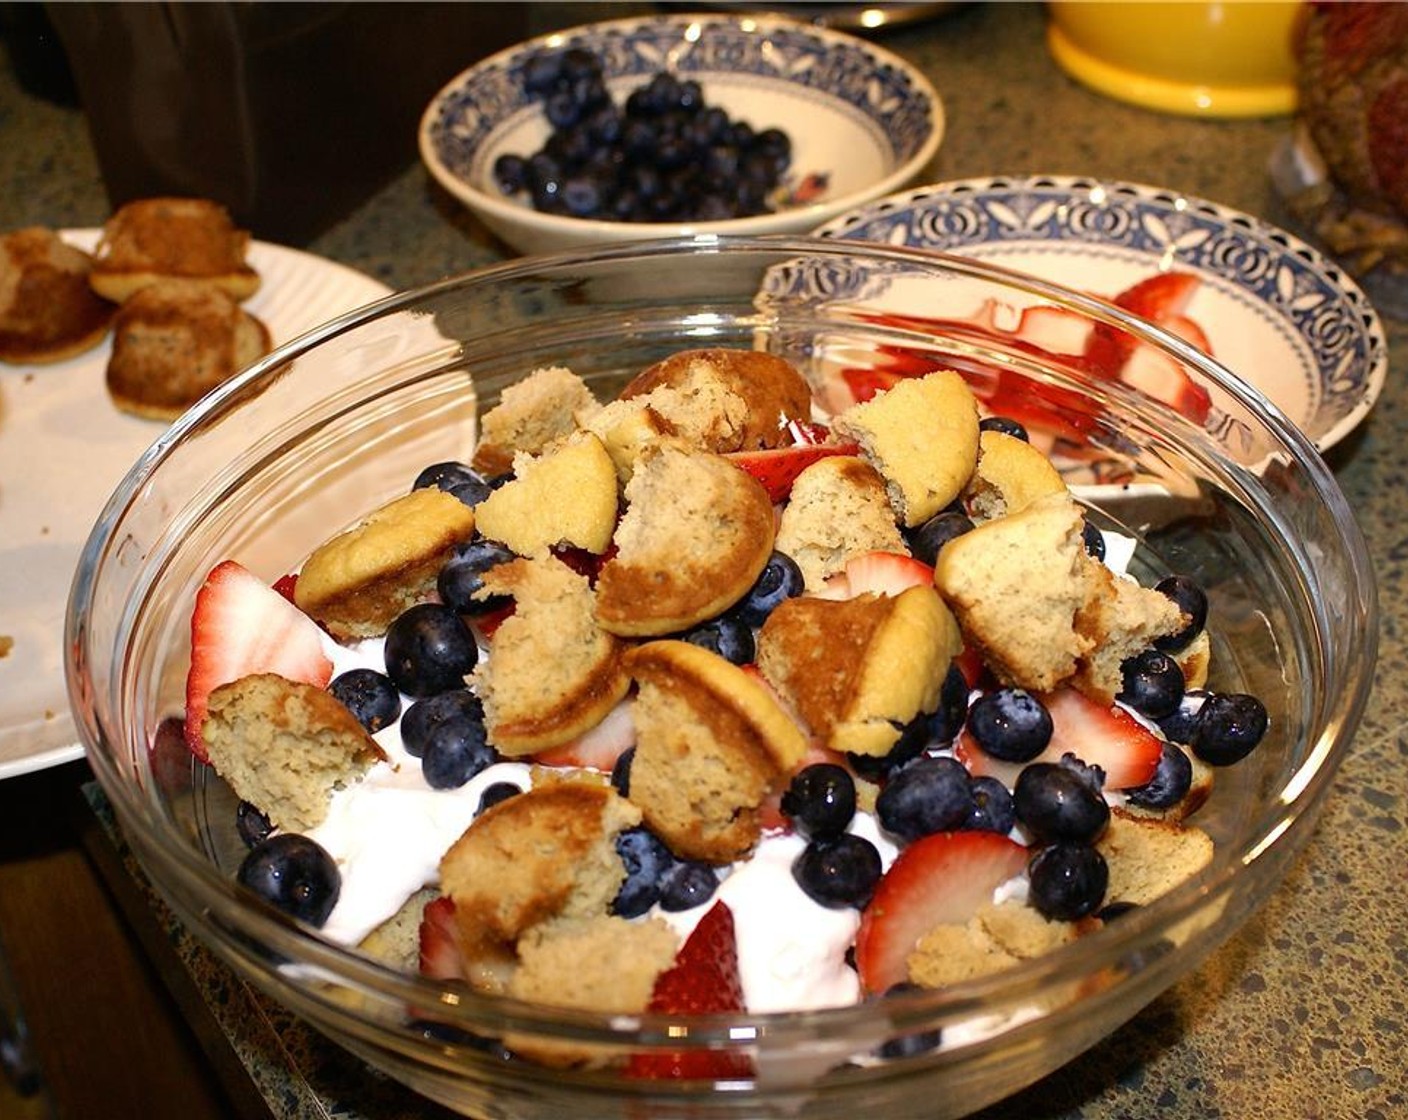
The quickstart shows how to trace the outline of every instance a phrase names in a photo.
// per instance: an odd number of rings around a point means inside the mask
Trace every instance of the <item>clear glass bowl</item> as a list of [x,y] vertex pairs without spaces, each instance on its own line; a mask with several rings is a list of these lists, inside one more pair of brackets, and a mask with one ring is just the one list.
[[[932,253],[812,240],[701,240],[632,245],[508,263],[390,298],[335,321],[278,350],[190,411],[140,460],[106,507],[83,554],[70,605],[67,639],[71,701],[94,769],[140,862],[183,920],[242,976],[390,1076],[465,1114],[488,1117],[852,1117],[864,1113],[958,1117],[1027,1085],[1108,1034],[1227,939],[1275,888],[1302,845],[1360,718],[1375,663],[1377,616],[1371,568],[1352,514],[1321,458],[1264,400],[1193,349],[1106,304],[996,267]],[[981,398],[1001,383],[1013,400],[1046,401],[1080,432],[1072,479],[1092,518],[1120,526],[1139,540],[1134,567],[1145,580],[1174,569],[1199,578],[1211,598],[1214,686],[1254,692],[1267,704],[1273,724],[1266,740],[1243,764],[1221,771],[1211,800],[1196,819],[1218,843],[1211,867],[1154,903],[1065,948],[1001,974],[946,989],[820,1012],[683,1019],[669,1016],[605,1017],[492,998],[394,971],[328,942],[245,896],[232,877],[241,854],[230,791],[186,752],[179,735],[193,596],[209,567],[230,556],[272,581],[334,531],[403,490],[426,463],[469,455],[476,417],[516,378],[543,364],[568,364],[604,394],[662,355],[698,345],[756,346],[782,352],[820,382],[838,367],[921,361],[963,369]],[[1150,344],[1210,392],[1216,414],[1200,427],[1140,392],[1001,334],[964,329],[961,309],[1054,305]],[[481,1035],[581,1040],[623,1052],[713,1047],[751,1054],[758,1076],[728,1083],[633,1081],[609,1071],[550,1070],[467,1043],[428,1039],[413,1018]],[[941,1049],[891,1061],[867,1058],[883,1040],[939,1028],[947,1035]],[[921,292],[934,324],[868,313],[897,291]]]

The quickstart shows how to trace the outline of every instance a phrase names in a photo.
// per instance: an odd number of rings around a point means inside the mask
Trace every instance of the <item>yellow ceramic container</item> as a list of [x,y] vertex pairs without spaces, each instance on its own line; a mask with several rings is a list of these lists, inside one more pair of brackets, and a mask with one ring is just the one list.
[[1296,103],[1293,35],[1302,4],[1291,0],[1240,0],[1233,2],[1124,2],[1120,0],[1050,0],[1047,43],[1052,56],[1066,73],[1101,93],[1126,102],[1170,113],[1216,117],[1273,116],[1292,113]]

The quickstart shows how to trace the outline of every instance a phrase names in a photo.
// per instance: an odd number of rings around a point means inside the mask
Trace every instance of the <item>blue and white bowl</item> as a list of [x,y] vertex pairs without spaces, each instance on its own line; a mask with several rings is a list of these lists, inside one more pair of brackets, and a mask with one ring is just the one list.
[[[619,241],[707,234],[801,233],[915,180],[936,153],[944,133],[943,103],[923,75],[897,56],[858,38],[774,17],[719,14],[670,14],[591,24],[537,38],[495,54],[457,76],[435,96],[423,116],[418,137],[422,158],[437,182],[476,213],[491,231],[519,252],[532,253]],[[594,220],[537,212],[525,198],[506,196],[493,181],[493,164],[501,154],[532,155],[551,133],[540,104],[523,91],[523,66],[536,53],[570,47],[589,49],[602,60],[607,84],[616,103],[661,70],[700,82],[706,101],[759,130],[779,126],[791,137],[793,156],[781,203],[773,213],[731,220],[682,223],[643,223]]]

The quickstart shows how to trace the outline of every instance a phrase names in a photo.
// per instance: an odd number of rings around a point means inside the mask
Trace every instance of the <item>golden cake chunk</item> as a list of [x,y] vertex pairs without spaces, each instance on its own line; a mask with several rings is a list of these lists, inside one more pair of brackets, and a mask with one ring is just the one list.
[[934,572],[935,585],[953,612],[967,645],[977,651],[1000,682],[1034,691],[1048,691],[1075,674],[1079,660],[1091,651],[1091,640],[1077,629],[1076,617],[1090,599],[1091,561],[1083,546],[1081,510],[1065,492],[1040,498],[1019,512],[984,523],[943,545]]
[[897,524],[883,478],[866,461],[854,456],[829,456],[810,465],[798,475],[780,519],[775,547],[796,561],[803,574],[805,589],[813,592],[821,590],[828,577],[843,570],[849,559],[873,551],[907,554],[907,548]]
[[909,980],[924,987],[940,988],[1001,971],[1023,961],[1045,954],[1077,938],[1077,926],[1068,922],[1049,921],[1033,908],[1018,902],[1010,901],[1000,904],[987,903],[966,925],[946,925],[937,927],[919,940],[907,961]]
[[688,447],[687,441],[678,438],[673,427],[642,398],[612,401],[583,421],[583,429],[596,435],[602,442],[616,467],[619,482],[623,487],[630,481],[637,463],[643,456],[668,442],[683,449]]
[[959,374],[943,370],[920,378],[903,379],[890,389],[861,404],[854,405],[836,417],[833,428],[838,437],[857,441],[863,454],[886,480],[890,499],[902,524],[912,528],[938,513],[961,493],[974,469],[978,453],[979,423],[976,401]]
[[175,279],[192,281],[217,288],[239,302],[251,297],[261,285],[258,273],[246,262],[250,233],[237,228],[225,208],[210,200],[190,198],[155,198],[132,201],[122,206],[105,224],[89,283],[100,296],[122,303],[144,287],[162,281]]
[[786,424],[810,418],[811,392],[803,376],[786,360],[764,352],[717,348],[681,351],[642,371],[620,394],[621,400],[641,399],[650,405],[679,436],[697,448],[719,453],[775,447],[791,441]]
[[1018,511],[1044,495],[1066,492],[1065,481],[1046,456],[1026,441],[999,431],[982,431],[980,435],[977,465],[963,493],[965,506],[974,521],[988,520]]
[[1123,687],[1122,666],[1126,660],[1147,650],[1156,639],[1177,632],[1187,619],[1168,596],[1113,573],[1092,557],[1086,564],[1087,600],[1076,616],[1076,629],[1090,642],[1090,648],[1081,658],[1073,683],[1088,695],[1106,704],[1112,703]]
[[756,844],[761,830],[760,808],[788,779],[807,751],[807,742],[796,725],[761,681],[713,652],[680,640],[662,640],[641,645],[627,653],[624,664],[640,688],[631,710],[636,729],[636,751],[631,768],[630,800],[640,806],[646,822],[677,855],[724,864],[745,855]]
[[511,561],[485,572],[482,595],[508,594],[515,599],[515,610],[494,632],[491,656],[476,668],[473,679],[484,705],[490,742],[503,754],[515,758],[565,743],[597,725],[626,693],[630,681],[622,665],[623,642],[599,626],[594,615],[595,601],[589,581],[552,556]]
[[0,361],[18,364],[56,363],[95,347],[107,335],[116,307],[96,294],[88,282],[93,260],[88,254],[62,241],[51,229],[31,227],[0,236]]
[[774,537],[774,512],[766,492],[757,481],[721,456],[666,447],[659,448],[639,463],[625,492],[628,507],[615,532],[616,554],[602,567],[597,584],[597,614],[603,628],[622,636],[658,636],[678,632],[722,612],[747,593],[771,556]]
[[1184,824],[1138,816],[1116,807],[1105,831],[1095,846],[1107,861],[1109,877],[1105,898],[1108,902],[1126,902],[1145,905],[1189,879],[1211,862],[1214,846],[1210,837],[1200,829]]
[[534,927],[558,918],[589,919],[606,916],[626,873],[615,846],[616,834],[641,822],[640,811],[608,785],[564,782],[531,789],[500,803],[480,815],[444,855],[439,866],[442,892],[453,899],[457,943],[472,984],[484,990],[505,992],[518,963],[518,941]]
[[588,386],[567,368],[558,365],[533,370],[528,376],[504,389],[498,403],[482,417],[480,440],[472,461],[475,468],[490,475],[503,473],[512,468],[516,453],[539,455],[555,442],[570,434],[599,407]]
[[521,453],[514,461],[515,478],[495,490],[476,507],[477,524],[482,536],[502,543],[521,556],[540,555],[559,545],[574,546],[599,555],[608,548],[617,522],[618,486],[615,466],[600,439],[588,432],[574,434],[536,458]]
[[382,750],[343,704],[322,688],[268,673],[244,677],[213,689],[201,730],[210,763],[240,798],[258,806],[278,829],[300,833],[317,826],[326,816],[333,791],[358,782],[373,764],[385,757]]
[[224,290],[184,280],[169,280],[147,285],[124,301],[113,319],[113,346],[106,372],[107,387],[114,403],[121,409],[151,419],[172,420],[221,383],[268,353],[272,342],[266,326],[239,306]]
[[757,639],[757,662],[765,678],[806,724],[816,738],[832,750],[882,757],[893,748],[902,727],[920,713],[934,711],[943,679],[962,644],[957,624],[935,590],[923,586],[910,588],[895,597],[867,594],[844,600],[793,598],[778,606],[763,625]]
[[471,538],[476,523],[473,510],[448,493],[432,487],[415,490],[380,507],[359,524],[325,542],[309,558],[298,575],[294,596],[296,605],[341,640],[381,635],[404,610],[433,598],[437,576],[455,546]]

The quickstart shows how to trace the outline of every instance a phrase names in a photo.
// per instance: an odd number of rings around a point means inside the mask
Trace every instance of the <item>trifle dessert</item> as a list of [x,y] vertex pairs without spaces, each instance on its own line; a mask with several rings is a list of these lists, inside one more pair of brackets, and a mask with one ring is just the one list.
[[[1161,895],[1208,864],[1214,847],[1192,816],[1209,794],[1214,770],[1244,758],[1266,733],[1266,709],[1251,695],[1208,691],[1207,597],[1178,572],[1145,587],[1125,573],[1133,542],[1095,529],[1059,472],[1014,420],[985,414],[960,375],[945,369],[911,376],[822,418],[805,377],[785,359],[759,351],[683,350],[641,371],[614,400],[602,401],[564,365],[533,370],[484,415],[472,461],[428,464],[402,495],[341,528],[270,587],[231,558],[213,569],[194,602],[185,737],[240,798],[239,827],[251,846],[237,877],[266,901],[339,943],[480,992],[616,1014],[810,1010],[954,984],[1053,951]],[[488,1041],[516,1057],[556,1065],[622,1064],[634,1077],[748,1077],[743,1058],[706,1052],[630,1057],[509,1037]]]

